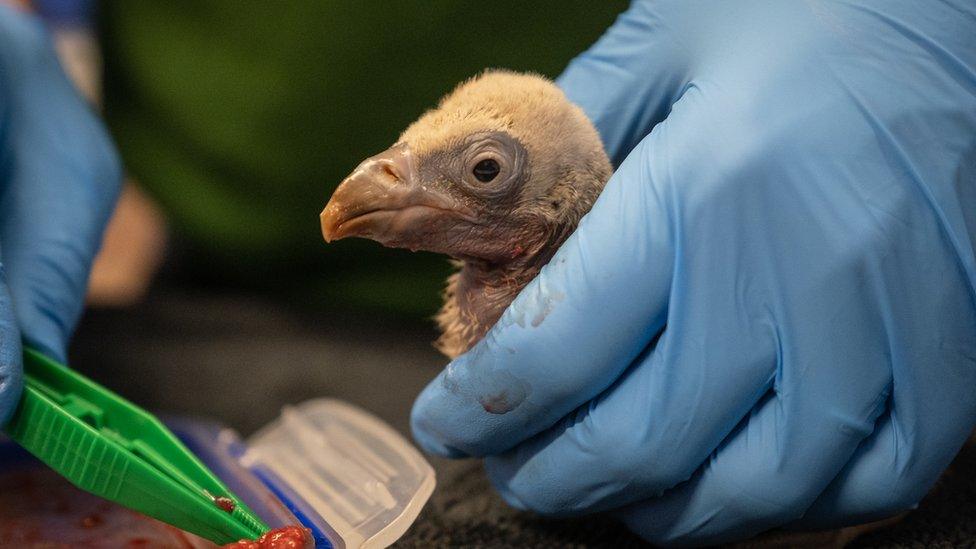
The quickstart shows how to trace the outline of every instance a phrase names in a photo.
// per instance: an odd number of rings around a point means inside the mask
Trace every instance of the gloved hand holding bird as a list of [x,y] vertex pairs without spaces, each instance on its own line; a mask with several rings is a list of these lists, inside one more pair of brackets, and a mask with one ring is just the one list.
[[[321,214],[322,233],[328,242],[348,237],[365,237],[391,247],[448,254],[458,270],[448,279],[442,308],[436,318],[441,334],[435,346],[452,360],[468,351],[485,336],[524,287],[537,276],[595,203],[613,171],[596,129],[584,113],[555,84],[540,76],[496,70],[488,71],[464,83],[405,130],[393,147],[362,162],[340,185]],[[813,534],[780,532],[748,543],[750,547],[809,546],[842,546],[858,535],[889,523],[883,521]],[[480,402],[487,413],[504,413],[509,403],[490,400]],[[545,321],[546,307],[519,321],[534,327]]]

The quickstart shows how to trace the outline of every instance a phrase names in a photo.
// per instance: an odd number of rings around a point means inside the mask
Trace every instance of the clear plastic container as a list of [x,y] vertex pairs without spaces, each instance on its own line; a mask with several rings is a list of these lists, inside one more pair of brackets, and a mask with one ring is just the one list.
[[290,508],[307,527],[323,532],[336,547],[357,548],[385,547],[396,541],[414,521],[435,487],[434,471],[419,452],[388,425],[359,409],[341,401],[322,399],[283,409],[280,418],[251,437],[240,462],[272,487],[278,487],[281,499],[291,503]]
[[[435,487],[434,470],[413,446],[388,425],[361,409],[337,400],[319,399],[284,408],[279,418],[244,442],[234,431],[211,422],[178,418],[163,418],[174,433],[257,514],[273,528],[300,523],[311,529],[317,548],[378,548],[393,544],[413,523]],[[3,440],[0,444],[0,475],[36,471],[44,466],[11,441]],[[25,512],[51,515],[35,517],[46,528],[65,528],[64,539],[83,540],[75,520],[67,520],[63,509],[38,504],[39,508]],[[91,499],[76,499],[86,505],[91,505]],[[59,540],[57,533],[46,532]]]

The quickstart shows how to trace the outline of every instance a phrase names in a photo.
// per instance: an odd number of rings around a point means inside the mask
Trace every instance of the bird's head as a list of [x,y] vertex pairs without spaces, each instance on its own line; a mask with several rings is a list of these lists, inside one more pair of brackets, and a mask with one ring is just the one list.
[[326,242],[352,236],[369,238],[387,246],[442,253],[466,261],[496,266],[548,258],[557,246],[571,232],[599,194],[612,170],[595,128],[579,108],[572,104],[552,82],[539,76],[491,70],[464,83],[406,129],[393,147],[362,162],[339,186],[320,216]]

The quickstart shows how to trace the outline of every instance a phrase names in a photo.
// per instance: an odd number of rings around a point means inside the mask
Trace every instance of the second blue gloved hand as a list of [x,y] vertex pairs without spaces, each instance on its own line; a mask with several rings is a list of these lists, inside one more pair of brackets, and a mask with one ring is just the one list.
[[[927,2],[811,3],[775,2],[636,3],[592,49],[573,62],[558,83],[593,118],[613,159],[624,159],[590,214],[533,283],[527,286],[491,332],[470,352],[454,361],[417,399],[412,418],[415,437],[427,450],[451,456],[485,456],[490,477],[507,502],[546,514],[567,515],[611,510],[648,541],[671,544],[713,543],[742,538],[776,527],[827,528],[877,519],[911,507],[925,494],[976,425],[976,33],[976,9]],[[478,402],[501,400],[511,404],[506,414],[491,413]],[[516,321],[525,316],[545,319],[536,326]]]
[[102,232],[115,201],[121,181],[121,169],[115,150],[102,124],[63,74],[46,32],[37,20],[0,5],[0,263],[0,424],[5,423],[18,401],[22,385],[21,339],[63,362],[68,340],[83,306],[89,268],[101,241]]

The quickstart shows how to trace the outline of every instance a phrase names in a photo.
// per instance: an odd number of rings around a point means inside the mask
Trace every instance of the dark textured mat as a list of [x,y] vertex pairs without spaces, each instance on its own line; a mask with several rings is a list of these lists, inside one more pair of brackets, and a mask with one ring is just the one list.
[[[204,416],[220,420],[246,435],[275,417],[282,405],[322,396],[344,399],[373,411],[403,432],[408,432],[408,414],[413,398],[446,361],[428,345],[435,335],[429,327],[347,315],[308,314],[259,298],[168,290],[155,292],[145,304],[127,311],[90,311],[79,329],[71,354],[73,366],[156,411]],[[421,517],[399,544],[406,547],[640,547],[640,541],[614,522],[601,516],[552,522],[510,509],[491,489],[478,461],[433,460],[439,485]],[[855,544],[860,547],[976,547],[976,449],[969,448],[958,457],[953,469],[917,510],[891,529],[869,535]]]

